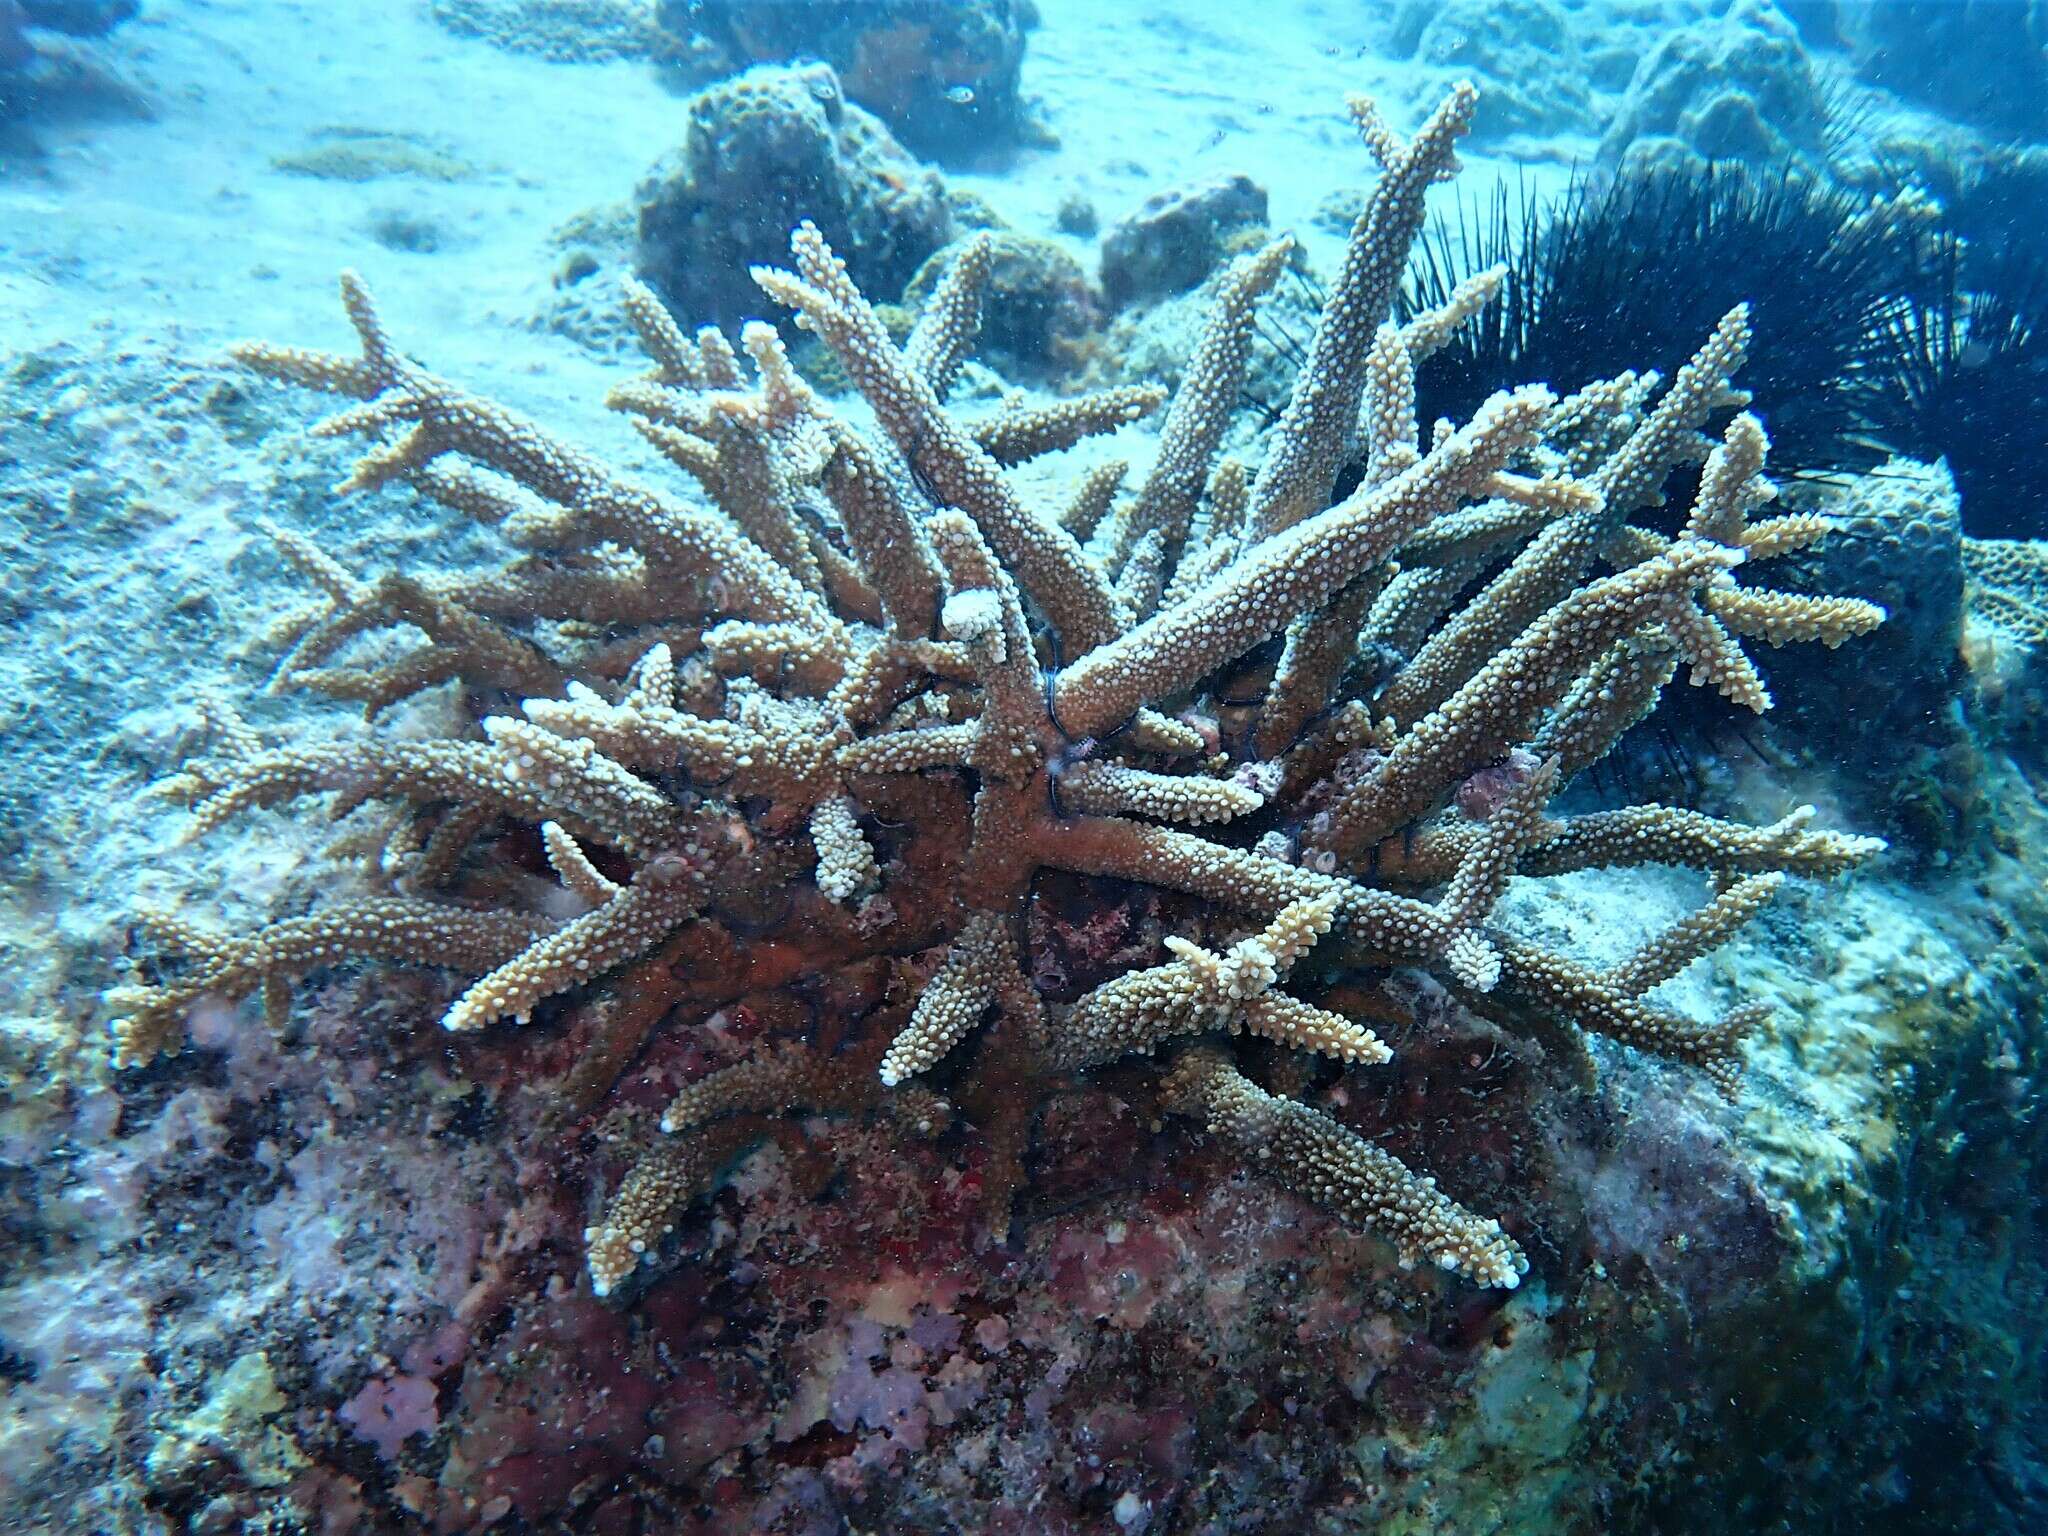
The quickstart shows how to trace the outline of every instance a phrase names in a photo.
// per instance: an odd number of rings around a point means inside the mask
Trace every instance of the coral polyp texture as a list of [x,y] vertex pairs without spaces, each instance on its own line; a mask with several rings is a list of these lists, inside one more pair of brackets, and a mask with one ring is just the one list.
[[[1332,1083],[1386,1064],[1419,985],[1499,1024],[1568,1075],[1592,1069],[1587,1032],[1672,1060],[1733,1095],[1759,1006],[1691,1019],[1651,994],[1766,904],[1786,876],[1838,877],[1881,845],[1810,825],[1810,810],[1761,827],[1648,803],[1552,814],[1551,801],[1648,713],[1680,671],[1752,711],[1772,701],[1742,642],[1841,644],[1884,617],[1865,601],[1775,592],[1758,570],[1827,533],[1819,516],[1769,513],[1765,433],[1732,382],[1752,341],[1743,309],[1730,311],[1670,378],[1628,373],[1561,399],[1539,384],[1503,390],[1462,423],[1417,421],[1414,367],[1492,295],[1492,271],[1400,326],[1388,320],[1432,186],[1450,176],[1477,97],[1461,86],[1406,140],[1357,99],[1350,111],[1380,171],[1258,468],[1223,455],[1262,296],[1294,255],[1281,239],[1228,269],[1174,398],[1136,387],[968,419],[946,403],[975,338],[989,248],[969,242],[899,345],[815,227],[794,230],[789,267],[754,271],[758,287],[829,348],[872,415],[865,428],[799,375],[773,325],[688,334],[648,288],[628,286],[627,312],[653,364],[611,399],[702,494],[648,485],[410,361],[388,337],[360,280],[342,281],[356,356],[247,344],[237,357],[262,375],[352,399],[315,432],[369,440],[343,491],[402,485],[495,528],[513,553],[498,569],[461,577],[359,576],[288,528],[268,530],[319,596],[286,625],[278,680],[384,712],[421,691],[458,684],[476,724],[442,739],[374,730],[278,745],[210,699],[211,747],[168,784],[204,830],[248,809],[328,796],[366,864],[358,883],[308,912],[232,938],[165,914],[145,920],[161,952],[112,1000],[119,1061],[139,1066],[177,1041],[193,1003],[257,993],[282,1028],[297,975],[347,959],[418,962],[461,973],[446,1028],[516,1032],[600,996],[606,1015],[560,1092],[588,1107],[661,1031],[696,1031],[741,996],[838,973],[850,1003],[687,1083],[662,1115],[634,1122],[638,1156],[586,1234],[592,1288],[615,1293],[656,1260],[683,1212],[792,1115],[852,1117],[973,1147],[987,1231],[1007,1231],[1042,1107],[1085,1084],[1120,1097],[1161,1135],[1180,1117],[1283,1187],[1482,1287],[1513,1287],[1529,1267],[1519,1235],[1329,1113]],[[1689,865],[1711,877],[1707,905],[1603,968],[1496,925],[1509,881],[1647,864]],[[1154,460],[1129,495],[1100,467],[1077,473],[1065,505],[1039,504],[1010,471],[1164,407]],[[1680,466],[1699,468],[1690,509],[1658,530],[1635,523]]]

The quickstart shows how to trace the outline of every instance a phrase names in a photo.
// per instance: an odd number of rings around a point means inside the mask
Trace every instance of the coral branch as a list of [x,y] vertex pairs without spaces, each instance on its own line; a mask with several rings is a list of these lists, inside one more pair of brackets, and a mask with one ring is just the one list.
[[1347,1220],[1385,1236],[1411,1261],[1430,1261],[1485,1285],[1514,1288],[1528,1268],[1527,1259],[1495,1221],[1481,1218],[1438,1191],[1433,1180],[1413,1174],[1397,1160],[1306,1105],[1267,1094],[1212,1051],[1191,1051],[1181,1058],[1162,1087],[1164,1102],[1181,1112],[1200,1115],[1204,1123],[1314,1203],[1330,1208]]
[[[1502,285],[1492,269],[1402,325],[1388,318],[1432,186],[1452,171],[1477,98],[1459,84],[1407,142],[1358,101],[1357,128],[1381,167],[1256,474],[1218,451],[1234,440],[1258,302],[1296,258],[1283,237],[1226,268],[1142,483],[1119,503],[1122,462],[1082,474],[1058,516],[1028,503],[1007,467],[1125,424],[1169,398],[1143,382],[960,422],[944,404],[977,335],[995,244],[966,241],[900,347],[814,225],[792,232],[793,268],[753,276],[829,348],[880,427],[870,431],[804,381],[772,326],[689,333],[646,286],[623,282],[624,312],[650,363],[609,397],[694,492],[660,491],[404,358],[355,277],[342,282],[358,356],[250,344],[236,353],[255,371],[349,401],[313,431],[369,439],[343,489],[401,483],[475,522],[506,558],[456,575],[358,575],[302,534],[265,527],[316,596],[277,628],[277,683],[381,707],[433,686],[467,684],[447,708],[280,745],[207,697],[207,746],[161,788],[193,805],[192,828],[319,794],[343,817],[348,877],[407,895],[340,896],[234,939],[161,915],[144,923],[168,953],[109,996],[119,1062],[133,1067],[167,1047],[198,999],[259,991],[281,1025],[295,974],[355,957],[449,965],[469,980],[443,1022],[461,1032],[558,1010],[546,1047],[570,1052],[547,1135],[601,1108],[613,1128],[645,1114],[626,1090],[721,1048],[664,1039],[745,998],[752,1055],[688,1082],[587,1237],[592,1290],[616,1295],[714,1182],[766,1136],[812,1152],[838,1134],[788,1113],[881,1117],[860,1153],[961,1122],[981,1146],[943,1176],[977,1178],[991,1230],[1006,1231],[1045,1103],[1084,1090],[1152,1123],[1161,1108],[1195,1117],[1246,1161],[1338,1215],[1481,1285],[1513,1287],[1528,1264],[1509,1236],[1282,1086],[1308,1091],[1313,1056],[1340,1106],[1391,1054],[1361,1017],[1411,987],[1460,1025],[1529,1032],[1562,1050],[1526,1053],[1575,1091],[1593,1080],[1586,1030],[1692,1067],[1732,1094],[1757,1006],[1701,1023],[1644,998],[1761,909],[1788,875],[1837,876],[1883,844],[1810,826],[1810,807],[1763,828],[1649,804],[1550,818],[1546,802],[1654,708],[1679,667],[1753,709],[1770,699],[1739,638],[1844,644],[1884,617],[1872,604],[1754,584],[1756,566],[1824,535],[1825,518],[1774,515],[1761,423],[1736,413],[1716,444],[1704,435],[1751,340],[1737,308],[1652,405],[1656,375],[1623,372],[1565,399],[1509,380],[1462,426],[1419,419],[1415,368]],[[1706,871],[1718,894],[1604,973],[1487,926],[1511,880],[1662,861]],[[1699,490],[1676,537],[1630,523],[1680,463],[1701,463]],[[1384,1100],[1390,1111],[1467,1070],[1439,1051]]]

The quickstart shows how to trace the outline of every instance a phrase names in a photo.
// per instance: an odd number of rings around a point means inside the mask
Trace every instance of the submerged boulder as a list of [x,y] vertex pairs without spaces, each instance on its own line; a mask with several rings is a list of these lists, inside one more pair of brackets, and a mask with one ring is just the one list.
[[1763,165],[1819,153],[1828,112],[1823,89],[1797,29],[1767,0],[1738,0],[1724,15],[1668,33],[1640,60],[1601,146],[1602,159],[1739,160]]
[[1265,225],[1267,218],[1266,188],[1240,172],[1174,187],[1154,194],[1140,208],[1115,224],[1104,238],[1101,269],[1104,289],[1117,307],[1140,300],[1167,296],[1197,287],[1220,262],[1228,236],[1247,228]]
[[[991,257],[977,341],[978,352],[1006,375],[1044,383],[1072,373],[1083,360],[1089,338],[1100,328],[1102,301],[1079,263],[1055,242],[1005,230],[991,231]],[[937,286],[959,249],[956,244],[934,254],[913,278],[905,299],[921,305]]]
[[1019,85],[1027,31],[1037,24],[1036,7],[1027,0],[777,0],[665,0],[660,13],[665,26],[688,41],[703,63],[725,69],[805,58],[823,60],[836,69],[850,97],[881,118],[919,153],[944,162],[962,163],[1017,142],[1028,118]]
[[941,177],[909,155],[879,120],[846,100],[838,75],[824,63],[795,68],[760,67],[691,97],[684,142],[655,166],[637,192],[636,265],[644,276],[689,320],[729,326],[768,311],[748,268],[786,258],[790,228],[807,218],[821,229],[863,289],[892,297],[953,233],[954,216]]

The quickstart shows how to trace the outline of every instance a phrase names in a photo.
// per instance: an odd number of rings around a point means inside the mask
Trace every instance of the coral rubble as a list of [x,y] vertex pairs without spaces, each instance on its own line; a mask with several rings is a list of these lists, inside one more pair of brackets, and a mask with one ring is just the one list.
[[[1357,99],[1351,114],[1381,171],[1258,470],[1220,456],[1262,295],[1290,255],[1284,240],[1237,259],[1161,424],[1154,465],[1128,498],[1101,472],[1083,476],[1067,509],[1031,505],[1008,469],[1158,410],[1161,392],[1135,387],[964,419],[945,400],[976,335],[989,243],[966,243],[899,345],[815,225],[795,229],[790,269],[756,267],[757,285],[830,348],[879,429],[867,433],[797,374],[773,326],[687,334],[649,288],[628,288],[628,315],[653,365],[612,400],[709,501],[652,486],[428,371],[397,350],[358,279],[342,282],[358,355],[251,343],[238,356],[261,374],[351,399],[316,432],[371,440],[342,490],[403,486],[498,529],[515,553],[497,570],[458,578],[358,575],[288,528],[273,535],[320,595],[284,626],[278,679],[383,713],[424,690],[458,682],[479,713],[475,729],[437,740],[385,731],[279,744],[212,702],[212,747],[167,784],[202,831],[250,809],[327,795],[366,865],[361,888],[245,936],[222,936],[175,912],[148,915],[161,955],[113,998],[119,1059],[139,1066],[174,1044],[197,999],[257,993],[282,1027],[297,974],[355,957],[451,967],[468,983],[443,1016],[451,1031],[541,1029],[566,1000],[604,999],[605,1020],[557,1090],[570,1113],[587,1111],[649,1042],[691,1032],[743,996],[827,976],[835,1002],[683,1085],[658,1122],[619,1106],[638,1156],[587,1235],[592,1289],[616,1293],[645,1272],[687,1207],[798,1110],[892,1137],[973,1135],[984,1228],[1005,1232],[1035,1143],[1076,1090],[1106,1091],[1146,1126],[1185,1116],[1250,1166],[1418,1260],[1497,1288],[1518,1284],[1529,1240],[1345,1123],[1345,1088],[1394,1058],[1418,987],[1496,1023],[1565,1076],[1589,1071],[1588,1033],[1686,1065],[1733,1094],[1758,1005],[1700,1021],[1651,995],[1767,903],[1785,876],[1837,877],[1880,846],[1791,816],[1758,828],[1652,803],[1551,815],[1548,803],[1648,712],[1679,669],[1750,710],[1772,702],[1739,639],[1842,643],[1884,617],[1858,598],[1780,592],[1752,573],[1828,532],[1817,514],[1766,515],[1765,433],[1731,382],[1751,342],[1745,311],[1732,310],[1669,381],[1628,374],[1563,399],[1533,384],[1494,395],[1463,425],[1416,419],[1413,370],[1499,283],[1489,272],[1401,326],[1388,320],[1431,185],[1451,175],[1477,96],[1459,86],[1408,140]],[[1606,966],[1550,950],[1494,918],[1509,882],[1648,863],[1694,867],[1713,880],[1708,904]],[[1676,466],[1700,465],[1697,494],[1675,534],[1635,525]]]

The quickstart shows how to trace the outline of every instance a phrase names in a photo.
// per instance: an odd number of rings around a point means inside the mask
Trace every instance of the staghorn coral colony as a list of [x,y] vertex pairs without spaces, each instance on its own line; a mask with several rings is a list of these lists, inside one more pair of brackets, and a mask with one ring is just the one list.
[[[381,712],[451,679],[488,704],[472,730],[436,740],[376,731],[277,745],[213,700],[211,748],[166,784],[203,831],[244,810],[326,795],[372,885],[246,935],[221,936],[169,911],[142,915],[160,953],[111,1000],[119,1061],[135,1066],[174,1046],[197,999],[255,993],[283,1028],[297,975],[354,957],[449,967],[468,982],[442,1019],[454,1031],[528,1028],[561,998],[610,1001],[561,1093],[594,1104],[656,1033],[694,1030],[741,994],[888,961],[860,1010],[819,1018],[688,1084],[653,1125],[587,1234],[591,1288],[617,1294],[654,1266],[680,1214],[792,1115],[869,1116],[906,1138],[961,1133],[979,1146],[985,1228],[1005,1232],[1044,1107],[1088,1080],[1154,1124],[1184,1116],[1265,1177],[1480,1287],[1513,1287],[1528,1267],[1520,1235],[1306,1101],[1311,1083],[1387,1062],[1416,977],[1531,1044],[1566,1081],[1592,1072],[1588,1033],[1685,1064],[1731,1094],[1762,1007],[1690,1019],[1651,994],[1764,906],[1786,877],[1837,878],[1882,845],[1813,825],[1810,808],[1760,827],[1651,803],[1553,816],[1549,802],[1651,710],[1680,671],[1751,711],[1772,701],[1742,642],[1842,644],[1884,619],[1870,602],[1774,591],[1768,562],[1826,536],[1821,515],[1771,512],[1765,437],[1734,382],[1752,338],[1738,307],[1669,376],[1628,372],[1561,399],[1537,384],[1502,390],[1462,423],[1416,419],[1414,367],[1492,295],[1492,271],[1402,325],[1389,320],[1430,186],[1451,176],[1478,94],[1462,84],[1404,141],[1360,98],[1350,114],[1379,169],[1288,400],[1255,467],[1218,452],[1237,402],[1257,305],[1293,254],[1285,238],[1236,259],[1175,395],[1133,386],[965,420],[945,404],[975,337],[990,245],[967,243],[899,346],[815,227],[794,230],[791,269],[755,269],[758,287],[828,347],[868,410],[838,409],[800,376],[773,325],[688,334],[648,288],[628,287],[628,315],[653,365],[611,399],[709,501],[643,483],[407,359],[353,276],[341,286],[359,355],[244,345],[248,368],[351,401],[315,431],[369,440],[343,492],[403,485],[498,529],[511,553],[488,577],[358,576],[287,527],[269,532],[320,595],[287,625],[277,680]],[[1508,881],[1656,862],[1705,871],[1712,899],[1603,969],[1490,924]],[[1163,408],[1156,458],[1126,494],[1120,463],[1082,475],[1063,506],[1031,505],[1008,470]],[[1671,535],[1635,521],[1696,465],[1696,489]]]

